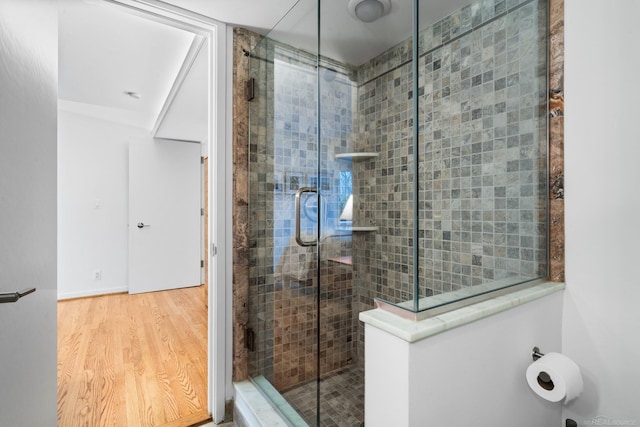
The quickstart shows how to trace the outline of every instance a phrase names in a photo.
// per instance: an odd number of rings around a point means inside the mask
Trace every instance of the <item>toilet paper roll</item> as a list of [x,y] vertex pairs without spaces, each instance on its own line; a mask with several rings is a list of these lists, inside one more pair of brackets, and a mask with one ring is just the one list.
[[564,399],[565,404],[579,396],[583,389],[583,382],[580,370],[577,364],[565,355],[557,353],[548,353],[531,364],[526,371],[526,375],[527,381],[530,387],[537,395],[546,400],[552,402],[558,402]]

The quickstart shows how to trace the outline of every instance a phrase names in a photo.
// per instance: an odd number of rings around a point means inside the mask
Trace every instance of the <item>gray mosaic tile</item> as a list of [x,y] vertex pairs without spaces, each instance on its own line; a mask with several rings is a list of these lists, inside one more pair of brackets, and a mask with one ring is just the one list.
[[[249,187],[250,303],[249,325],[257,332],[256,351],[250,354],[250,373],[260,373],[279,387],[289,388],[318,374],[313,368],[315,326],[314,295],[323,295],[327,328],[321,342],[339,349],[321,352],[323,374],[363,359],[364,332],[356,314],[372,307],[374,297],[397,303],[413,299],[413,246],[419,247],[419,298],[510,277],[535,277],[545,273],[546,247],[546,139],[545,115],[546,83],[544,36],[544,2],[521,0],[478,0],[418,33],[419,89],[414,94],[411,58],[413,41],[407,39],[356,69],[324,58],[320,66],[337,70],[335,80],[321,82],[318,94],[316,57],[268,40],[254,51],[252,75],[257,80],[256,97],[250,107]],[[317,253],[292,249],[294,193],[302,185],[324,186],[321,209],[325,223],[336,224],[341,204],[336,191],[342,172],[352,174],[355,224],[378,226],[376,233],[359,233],[320,248],[337,256],[351,256],[354,264],[349,274],[333,274],[329,283],[318,283],[313,273]],[[379,152],[378,159],[360,162],[335,161],[335,154],[353,151]],[[414,218],[413,191],[416,179],[419,190],[418,218]],[[308,237],[314,235],[315,223],[309,220],[303,227]],[[414,123],[413,100],[416,96],[419,104],[418,122]],[[414,241],[413,230],[416,219],[420,230],[418,241]],[[413,126],[419,127],[418,141],[413,140]],[[287,306],[294,299],[304,308]],[[418,175],[413,175],[416,150]],[[314,99],[320,97],[320,112]]]

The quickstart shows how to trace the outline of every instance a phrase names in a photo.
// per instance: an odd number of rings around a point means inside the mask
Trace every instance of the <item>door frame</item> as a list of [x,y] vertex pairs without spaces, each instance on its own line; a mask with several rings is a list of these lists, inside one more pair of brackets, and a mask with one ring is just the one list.
[[232,292],[227,289],[231,283],[230,231],[232,227],[229,198],[231,193],[227,188],[228,177],[231,173],[228,160],[231,153],[227,136],[229,127],[226,109],[228,97],[227,83],[228,65],[227,56],[229,31],[224,23],[188,10],[155,0],[105,0],[106,2],[127,8],[129,12],[160,22],[192,32],[205,38],[210,42],[202,47],[208,49],[209,59],[208,125],[209,185],[208,217],[209,265],[208,280],[209,286],[208,299],[208,408],[216,423],[223,421],[225,414],[225,402],[232,398],[231,374],[230,370],[231,350],[227,345],[230,328],[229,318],[231,309],[227,304]]

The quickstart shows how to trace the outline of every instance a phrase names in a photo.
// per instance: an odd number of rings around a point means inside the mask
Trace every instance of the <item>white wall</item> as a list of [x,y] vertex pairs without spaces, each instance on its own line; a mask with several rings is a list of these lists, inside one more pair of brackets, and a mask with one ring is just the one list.
[[[148,131],[60,110],[58,126],[58,236],[58,285],[58,298],[69,298],[126,291],[128,287],[128,146],[130,141],[143,142],[153,142]],[[101,269],[102,280],[94,280],[93,273]],[[96,208],[97,199],[101,207]]]
[[529,389],[525,377],[526,368],[532,363],[531,350],[536,345],[544,352],[559,351],[561,346],[561,321],[562,293],[556,293],[501,313],[411,344],[366,324],[365,349],[366,378],[365,385],[365,423],[368,427],[385,426],[444,426],[449,427],[488,426],[551,427],[560,425],[561,406],[542,400]]
[[564,415],[575,419],[579,425],[589,425],[596,416],[618,421],[635,421],[635,425],[640,425],[640,337],[640,275],[637,267],[640,253],[640,148],[638,102],[640,98],[640,54],[638,50],[640,3],[636,0],[565,0],[565,84],[566,92],[565,134],[566,238],[566,293],[563,324],[563,350],[581,366],[585,381],[585,393],[566,408]]

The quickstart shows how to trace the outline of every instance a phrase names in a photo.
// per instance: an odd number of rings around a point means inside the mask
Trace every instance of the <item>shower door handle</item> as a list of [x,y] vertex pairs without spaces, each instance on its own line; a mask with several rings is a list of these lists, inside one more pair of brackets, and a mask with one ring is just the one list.
[[307,246],[317,246],[317,240],[309,241],[303,241],[301,237],[301,220],[301,198],[302,194],[307,193],[317,193],[317,188],[311,187],[303,187],[296,191],[295,198],[295,237],[297,244],[304,247]]

